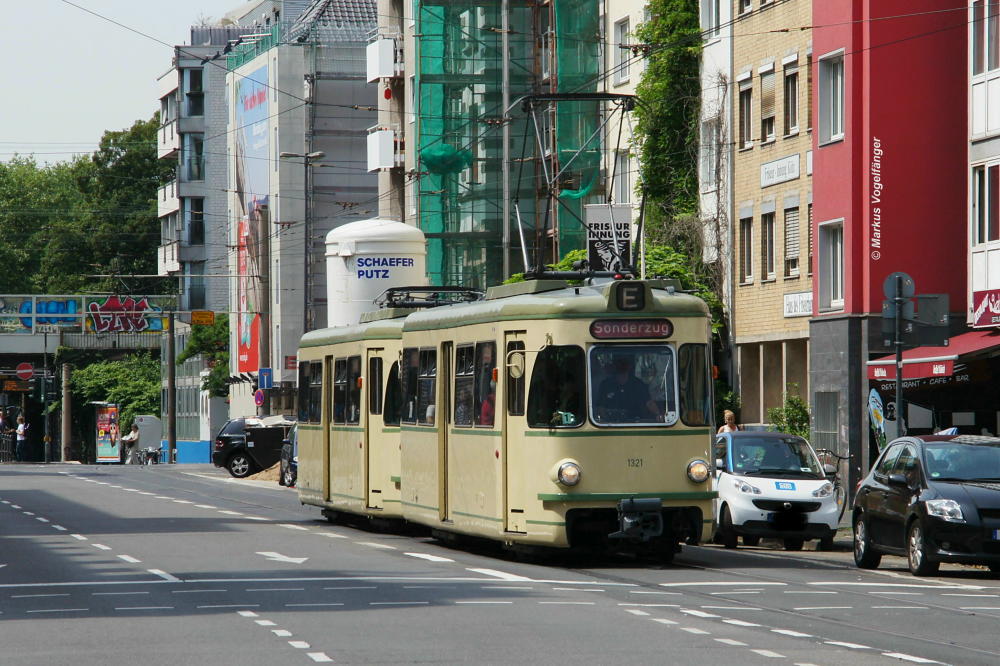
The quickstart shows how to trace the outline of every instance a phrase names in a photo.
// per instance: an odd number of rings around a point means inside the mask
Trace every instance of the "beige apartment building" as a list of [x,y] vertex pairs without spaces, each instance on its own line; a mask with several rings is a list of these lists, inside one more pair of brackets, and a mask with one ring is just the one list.
[[734,21],[732,26],[733,62],[732,110],[733,168],[733,298],[732,313],[739,394],[742,402],[740,421],[745,424],[767,424],[767,409],[781,405],[786,385],[794,384],[799,397],[809,396],[809,320],[812,313],[812,185],[811,30],[800,28],[811,25],[812,0],[732,0]]

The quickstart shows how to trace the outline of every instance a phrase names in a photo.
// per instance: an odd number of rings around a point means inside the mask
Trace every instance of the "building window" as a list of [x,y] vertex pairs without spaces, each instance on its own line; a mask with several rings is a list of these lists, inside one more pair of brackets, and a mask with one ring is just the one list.
[[740,220],[740,255],[739,253],[740,270],[739,275],[741,284],[748,284],[753,282],[752,259],[753,218],[744,218]]
[[187,243],[190,245],[204,245],[205,239],[204,210],[204,199],[200,198],[188,198],[184,200],[186,204],[187,224]]
[[[791,135],[798,132],[798,70],[785,67],[783,94],[784,110],[783,116],[784,124],[783,131],[786,136]],[[792,66],[797,68],[797,64],[793,63]]]
[[720,154],[719,145],[719,119],[713,119],[702,122],[701,131],[701,178],[703,188],[712,189],[716,188]]
[[774,221],[775,217],[774,212],[763,214],[761,218],[761,272],[762,280],[773,280],[775,277],[775,255],[774,232]]
[[760,137],[762,142],[773,141],[775,137],[775,73],[772,71],[760,73],[761,101],[760,100],[761,123],[761,130]]
[[708,38],[712,38],[718,36],[720,31],[720,26],[721,0],[702,0],[701,4],[703,37]]
[[614,25],[614,83],[618,85],[629,81],[629,66],[630,52],[628,48],[622,48],[628,45],[628,40],[630,28],[630,23],[628,18],[616,22]]
[[818,94],[819,106],[820,144],[842,139],[844,135],[844,57],[842,53],[837,55],[821,59],[819,63],[819,87]]
[[784,248],[785,252],[784,269],[784,277],[795,277],[799,275],[799,253],[800,247],[799,224],[799,209],[797,208],[788,208],[784,210]]
[[616,151],[615,158],[614,191],[615,190],[617,202],[624,204],[631,203],[631,192],[630,157],[628,151]]
[[201,69],[185,69],[186,83],[185,89],[186,97],[186,112],[188,116],[204,116],[204,106],[203,73]]
[[751,11],[752,7],[752,0],[738,0],[739,13],[742,14]]
[[183,158],[185,169],[186,180],[191,181],[199,181],[204,179],[204,143],[202,134],[184,134],[184,153]]
[[839,220],[820,224],[819,229],[819,276],[820,280],[819,289],[819,304],[821,309],[836,309],[843,308],[844,304],[843,240],[843,220]]
[[972,215],[974,223],[974,243],[978,244],[1000,240],[1000,165],[994,165],[987,167],[981,166],[973,168],[972,181],[973,194],[972,209]]
[[741,83],[739,93],[739,147],[743,149],[751,148],[753,144],[752,131],[752,87],[749,79],[745,82]]
[[191,262],[187,264],[188,272],[188,283],[187,285],[189,309],[196,310],[206,308],[205,271],[205,262]]
[[972,72],[974,75],[982,73],[984,69],[983,65],[984,55],[984,39],[983,34],[985,25],[984,16],[984,12],[985,0],[975,0],[972,5],[973,9],[973,19],[971,24],[972,40]]

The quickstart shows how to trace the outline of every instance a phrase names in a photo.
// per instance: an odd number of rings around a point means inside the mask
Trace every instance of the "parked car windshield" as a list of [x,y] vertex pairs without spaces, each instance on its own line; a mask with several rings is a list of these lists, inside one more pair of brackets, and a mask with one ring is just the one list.
[[962,481],[985,480],[1000,481],[1000,441],[991,438],[981,442],[964,442],[956,440],[926,443],[924,449],[927,474],[930,479],[940,481],[953,480]]
[[732,468],[734,473],[752,476],[783,476],[803,478],[823,478],[824,474],[817,458],[809,444],[802,438],[792,436],[782,437],[734,437],[732,443]]

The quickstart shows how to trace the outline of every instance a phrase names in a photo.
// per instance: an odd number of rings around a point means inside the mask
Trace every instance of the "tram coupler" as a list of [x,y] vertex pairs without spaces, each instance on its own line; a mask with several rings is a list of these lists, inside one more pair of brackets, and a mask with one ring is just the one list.
[[607,535],[613,539],[632,539],[644,542],[661,535],[663,531],[662,503],[659,498],[629,498],[620,500],[617,506],[620,530]]

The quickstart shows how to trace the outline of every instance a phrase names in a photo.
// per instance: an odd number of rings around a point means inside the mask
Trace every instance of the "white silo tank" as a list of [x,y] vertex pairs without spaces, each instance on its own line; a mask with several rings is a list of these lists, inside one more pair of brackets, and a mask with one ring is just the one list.
[[422,231],[412,225],[385,219],[371,219],[346,224],[330,231],[326,237],[326,256],[328,304],[328,327],[345,326],[359,323],[362,314],[377,309],[373,301],[389,287],[425,286],[427,282],[425,266],[426,250],[425,237]]

